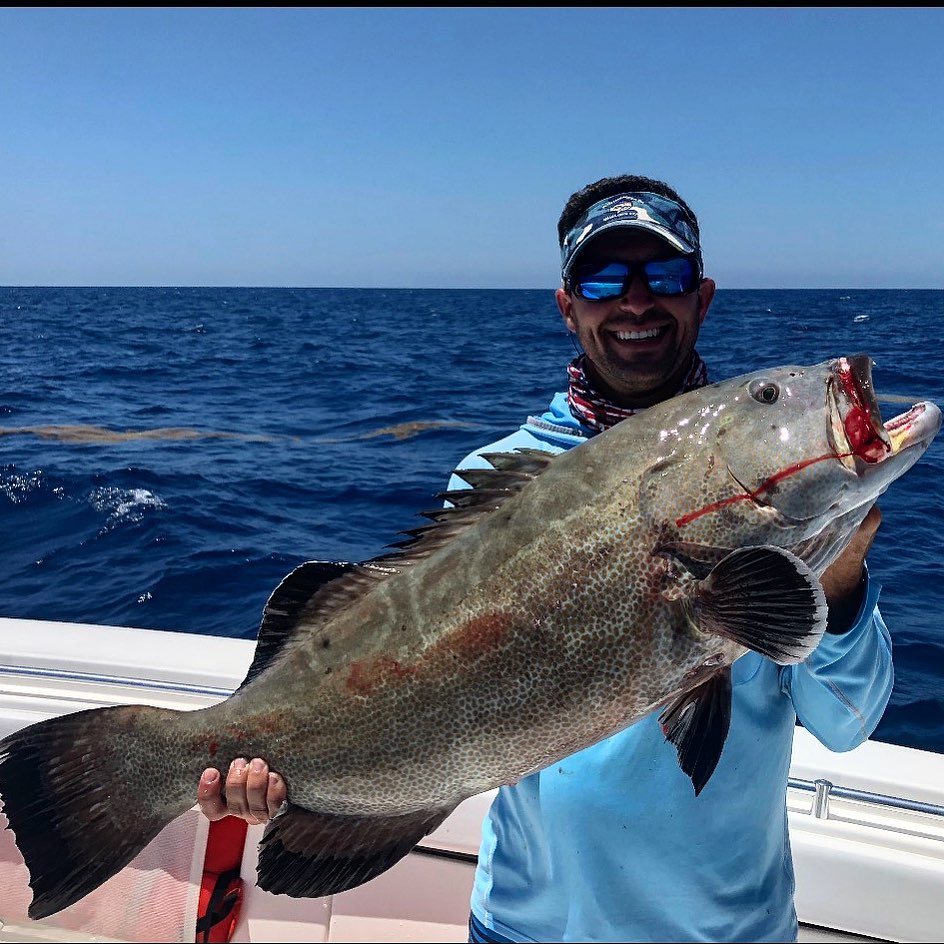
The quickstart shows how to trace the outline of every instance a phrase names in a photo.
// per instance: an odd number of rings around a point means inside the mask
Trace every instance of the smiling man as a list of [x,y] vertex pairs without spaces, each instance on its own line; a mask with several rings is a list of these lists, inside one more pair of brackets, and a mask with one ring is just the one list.
[[[586,372],[588,382],[618,406],[645,407],[670,397],[683,387],[705,382],[705,373],[694,346],[713,297],[716,284],[702,275],[702,262],[695,232],[671,202],[652,193],[638,196],[620,195],[594,203],[562,236],[562,287],[556,291],[556,301],[567,326],[587,354],[578,366]],[[566,209],[561,225],[570,223]]]
[[[892,688],[891,640],[877,607],[879,586],[869,581],[864,559],[882,518],[874,506],[847,550],[821,575],[829,607],[828,634],[804,664],[782,667],[752,651],[733,664],[730,731],[710,784],[697,797],[678,766],[675,750],[662,731],[656,712],[612,737],[499,791],[485,820],[471,904],[469,939],[474,942],[595,941],[794,941],[798,933],[785,800],[794,730],[798,717],[829,749],[847,751],[866,739],[880,720]],[[541,416],[531,416],[517,431],[470,454],[458,468],[488,467],[481,455],[525,448],[559,451],[574,447],[652,405],[708,383],[708,370],[695,347],[715,292],[715,283],[705,276],[697,217],[669,185],[644,176],[604,178],[572,194],[558,222],[562,280],[555,297],[564,321],[583,351],[567,365],[567,384]],[[454,474],[448,488],[462,488],[466,483]]]

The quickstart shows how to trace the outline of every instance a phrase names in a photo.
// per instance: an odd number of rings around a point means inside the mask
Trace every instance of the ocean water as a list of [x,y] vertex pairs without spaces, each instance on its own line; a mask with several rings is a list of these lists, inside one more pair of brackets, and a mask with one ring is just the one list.
[[[529,413],[540,413],[563,383],[574,349],[557,313],[552,291],[142,288],[0,288],[0,615],[141,627],[254,638],[268,594],[295,565],[307,559],[358,560],[378,555],[405,530],[422,522],[417,513],[437,506],[451,467],[469,451],[516,428]],[[873,356],[875,385],[886,419],[924,398],[944,406],[944,291],[719,290],[698,344],[714,381],[766,366],[815,363],[837,355],[863,352]],[[944,753],[944,486],[944,436],[939,436],[922,460],[880,499],[884,519],[869,557],[871,572],[883,585],[881,608],[894,640],[897,685],[875,738]]]

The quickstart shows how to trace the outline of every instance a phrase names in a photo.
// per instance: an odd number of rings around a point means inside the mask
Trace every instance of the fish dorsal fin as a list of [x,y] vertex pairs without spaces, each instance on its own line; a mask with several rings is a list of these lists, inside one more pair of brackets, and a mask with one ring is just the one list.
[[482,458],[486,459],[496,470],[500,471],[525,475],[532,478],[541,473],[560,453],[529,447],[520,447],[510,452],[482,453]]
[[558,454],[531,448],[521,448],[512,452],[482,453],[480,457],[492,464],[492,468],[455,469],[453,474],[466,482],[472,487],[468,489],[455,489],[441,493],[437,497],[450,503],[453,507],[430,513],[424,513],[425,518],[436,516],[434,520],[442,520],[455,510],[477,509],[483,511],[491,510],[504,502],[546,469]]
[[480,457],[489,462],[493,469],[469,469],[455,470],[454,474],[468,482],[475,489],[485,488],[516,491],[545,470],[550,463],[557,457],[558,453],[532,448],[520,448],[510,452],[482,453]]
[[454,473],[469,483],[470,489],[456,489],[441,493],[436,497],[450,502],[451,506],[423,513],[433,523],[402,532],[406,539],[388,545],[392,551],[362,563],[311,561],[302,564],[285,577],[272,594],[266,604],[253,660],[240,690],[291,648],[296,631],[304,619],[305,626],[324,623],[372,589],[377,583],[422,561],[511,497],[544,470],[557,454],[534,449],[521,449],[511,453],[491,453],[482,455],[494,468],[458,470]]
[[390,568],[346,562],[308,561],[298,566],[283,579],[270,596],[265,606],[252,664],[239,688],[243,688],[277,659],[279,655],[291,648],[291,641],[303,618],[307,616],[307,622],[324,622],[394,572]]
[[467,489],[454,489],[437,494],[437,497],[450,505],[420,514],[434,523],[401,532],[408,537],[389,546],[399,550],[372,560],[374,564],[403,568],[425,558],[511,498],[545,469],[559,454],[531,448],[524,448],[508,453],[482,453],[481,457],[491,464],[493,468],[456,469],[453,473],[471,486]]

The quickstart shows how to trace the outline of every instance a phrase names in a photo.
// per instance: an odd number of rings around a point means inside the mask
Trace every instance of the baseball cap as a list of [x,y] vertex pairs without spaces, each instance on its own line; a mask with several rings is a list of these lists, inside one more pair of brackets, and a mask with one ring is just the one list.
[[565,236],[561,249],[562,278],[567,278],[578,254],[592,238],[605,231],[619,227],[642,229],[656,234],[682,253],[697,256],[699,271],[703,270],[699,240],[688,214],[681,205],[667,197],[649,192],[629,192],[608,197],[590,206],[579,218]]

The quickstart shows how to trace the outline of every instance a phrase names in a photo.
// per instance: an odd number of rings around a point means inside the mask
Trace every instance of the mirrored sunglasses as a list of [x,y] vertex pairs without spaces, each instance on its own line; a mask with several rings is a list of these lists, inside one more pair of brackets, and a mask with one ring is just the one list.
[[619,261],[599,263],[575,268],[568,280],[570,290],[580,297],[595,301],[610,300],[621,297],[628,291],[634,278],[638,275],[642,277],[650,293],[655,296],[670,297],[689,294],[697,288],[700,278],[697,266],[692,256],[677,256],[666,259],[652,260],[641,263],[627,263]]

